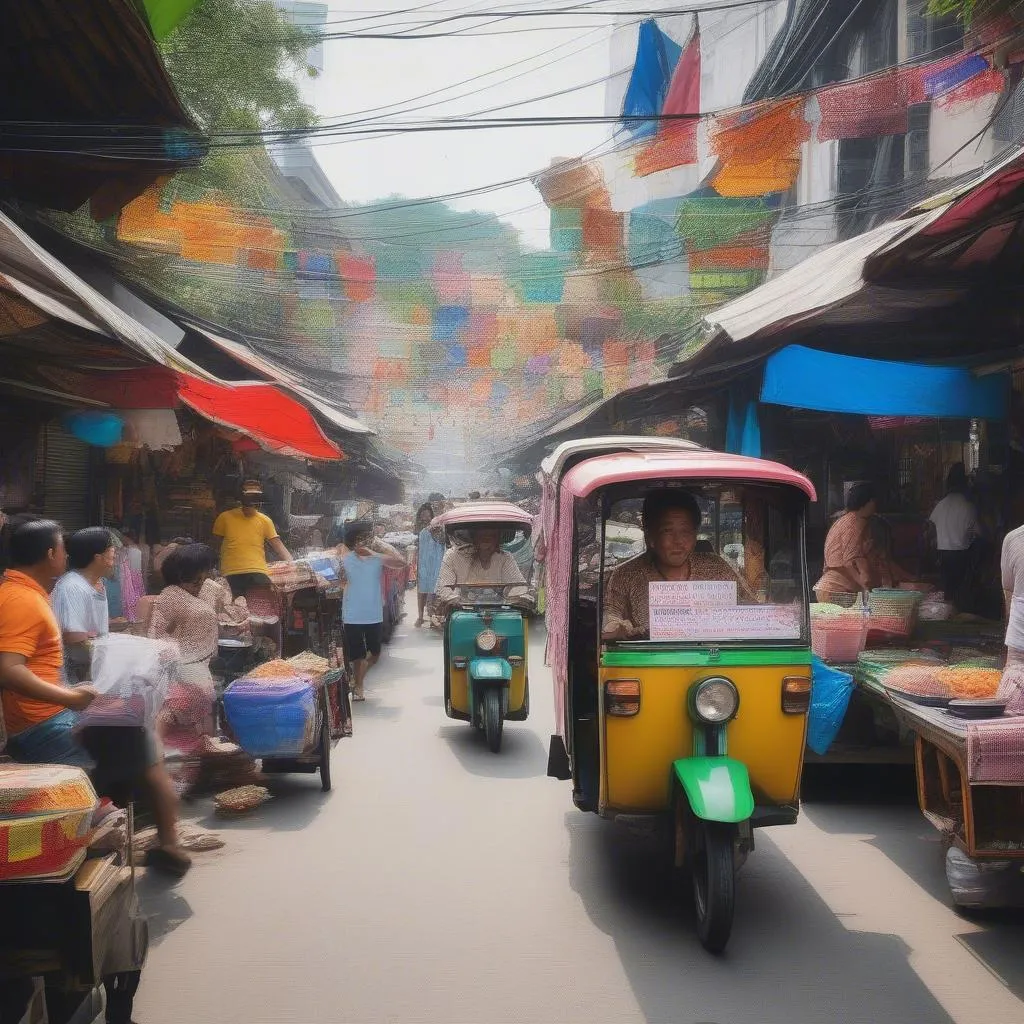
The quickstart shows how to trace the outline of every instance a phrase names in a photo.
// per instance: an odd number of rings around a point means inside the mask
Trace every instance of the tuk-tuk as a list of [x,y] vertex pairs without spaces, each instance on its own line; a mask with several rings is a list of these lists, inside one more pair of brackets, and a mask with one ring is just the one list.
[[573,799],[578,808],[637,827],[657,823],[667,826],[674,866],[690,877],[699,938],[712,953],[724,949],[732,929],[736,872],[754,846],[754,828],[796,822],[811,679],[807,582],[804,555],[804,521],[813,486],[804,476],[780,464],[702,449],[593,451],[577,441],[575,451],[544,479],[549,652],[554,677],[557,732],[550,744],[548,776],[573,781]]
[[[472,546],[474,535],[481,530],[497,530],[499,543],[492,557],[509,566],[501,579],[460,578],[455,586],[446,589],[444,566],[437,593],[450,596],[444,631],[444,700],[447,717],[468,721],[483,732],[490,751],[500,752],[504,721],[525,721],[529,712],[528,651],[528,627],[525,612],[532,607],[532,595],[512,557],[502,548],[531,533],[533,518],[527,512],[508,502],[474,502],[454,508],[437,518],[431,527],[443,530],[451,548]],[[461,564],[475,565],[468,556]]]

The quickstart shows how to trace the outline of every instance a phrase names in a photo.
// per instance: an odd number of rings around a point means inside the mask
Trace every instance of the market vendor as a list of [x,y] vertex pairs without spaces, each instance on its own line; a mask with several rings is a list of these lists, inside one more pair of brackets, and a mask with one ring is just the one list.
[[739,578],[728,562],[713,552],[695,551],[702,516],[697,500],[684,490],[660,489],[648,493],[644,500],[641,515],[646,551],[618,566],[609,578],[605,599],[602,635],[605,640],[643,639],[649,634],[649,585],[654,581],[712,581],[735,582],[740,599],[751,601],[753,597],[744,581]]
[[212,529],[214,546],[220,545],[220,570],[229,583],[233,597],[246,596],[249,591],[271,587],[265,550],[268,546],[283,561],[293,561],[292,557],[280,538],[272,520],[260,510],[263,500],[262,488],[253,481],[243,485],[240,508],[228,510],[218,516]]
[[846,502],[846,511],[831,527],[826,537],[824,549],[824,572],[814,588],[818,602],[848,604],[849,596],[869,591],[872,580],[872,568],[871,559],[872,539],[869,523],[878,510],[874,485],[869,482],[859,482],[850,489]]

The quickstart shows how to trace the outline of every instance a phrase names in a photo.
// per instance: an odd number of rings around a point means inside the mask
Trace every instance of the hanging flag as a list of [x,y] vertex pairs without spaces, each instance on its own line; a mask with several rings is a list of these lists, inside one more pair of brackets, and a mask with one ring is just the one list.
[[[662,112],[674,71],[679,61],[682,51],[681,47],[660,29],[653,18],[648,18],[640,24],[635,61],[624,99],[622,114],[625,118],[655,117]],[[651,136],[657,131],[657,121],[645,121],[629,120],[624,127],[636,137]]]
[[654,139],[640,150],[634,157],[634,171],[637,176],[644,176],[674,167],[697,162],[697,132],[700,110],[701,52],[699,21],[695,15],[693,29],[671,79],[661,113],[665,115],[685,115],[687,119],[662,121]]

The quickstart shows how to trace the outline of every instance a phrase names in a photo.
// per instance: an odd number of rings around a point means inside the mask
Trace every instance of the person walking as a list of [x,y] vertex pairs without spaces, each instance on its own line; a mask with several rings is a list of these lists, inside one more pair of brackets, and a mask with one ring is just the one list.
[[75,532],[65,541],[69,570],[57,581],[51,596],[51,605],[61,627],[64,650],[64,672],[67,683],[73,685],[88,679],[91,656],[90,641],[109,633],[109,610],[107,601],[106,582],[114,573],[117,562],[117,551],[112,534],[104,527],[90,527]]
[[293,561],[292,557],[280,538],[272,520],[260,510],[263,500],[262,490],[256,482],[248,482],[243,486],[240,507],[223,512],[216,519],[212,531],[215,545],[220,545],[220,569],[227,581],[235,598],[246,596],[250,590],[267,588],[271,586],[265,550],[268,545],[282,561]]
[[346,652],[353,669],[353,701],[365,700],[365,680],[367,672],[379,659],[382,644],[384,611],[383,594],[383,571],[385,567],[399,568],[405,565],[404,559],[398,551],[381,541],[373,539],[373,523],[363,520],[346,525],[341,563],[341,573],[344,584],[343,605],[342,609]]
[[417,564],[418,617],[415,623],[416,628],[422,627],[436,588],[437,580],[445,550],[444,546],[429,529],[435,513],[430,503],[424,503],[418,511],[416,524],[418,529]]

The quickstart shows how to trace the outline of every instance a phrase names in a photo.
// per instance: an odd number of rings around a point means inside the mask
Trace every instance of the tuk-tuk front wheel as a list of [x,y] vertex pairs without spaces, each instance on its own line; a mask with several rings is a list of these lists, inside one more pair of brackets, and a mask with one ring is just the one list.
[[710,952],[717,954],[723,951],[729,940],[733,923],[735,903],[735,861],[734,828],[730,825],[696,819],[692,833],[690,857],[693,885],[694,905],[698,935],[703,946]]
[[496,687],[486,689],[482,697],[482,714],[485,736],[488,748],[493,753],[498,753],[501,747],[504,715],[503,710],[502,691]]

